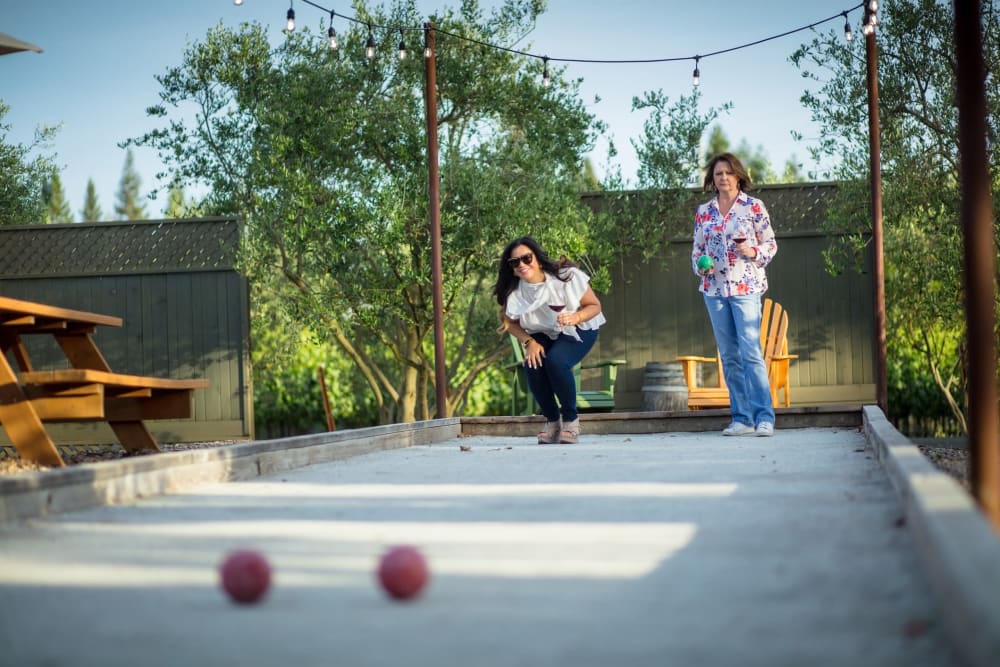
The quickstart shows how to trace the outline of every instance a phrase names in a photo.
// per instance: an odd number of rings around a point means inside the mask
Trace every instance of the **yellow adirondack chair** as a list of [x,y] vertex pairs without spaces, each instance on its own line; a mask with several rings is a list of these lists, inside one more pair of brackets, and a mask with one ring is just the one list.
[[[764,299],[761,326],[761,343],[765,364],[768,370],[771,397],[774,407],[789,407],[791,403],[790,394],[789,368],[791,359],[797,359],[798,355],[788,353],[787,335],[789,316],[782,306],[768,298]],[[716,357],[707,357],[695,355],[686,355],[675,357],[681,363],[684,376],[688,389],[688,409],[693,410],[705,408],[720,408],[729,406],[729,395],[722,369],[721,358],[717,351]],[[715,363],[717,371],[718,384],[714,386],[702,386],[699,381],[700,364]]]

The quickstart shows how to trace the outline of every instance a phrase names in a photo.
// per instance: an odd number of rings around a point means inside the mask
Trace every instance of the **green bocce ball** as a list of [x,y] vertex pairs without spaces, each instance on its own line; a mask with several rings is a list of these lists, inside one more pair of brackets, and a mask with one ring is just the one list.
[[698,258],[697,263],[699,270],[707,270],[711,269],[714,265],[714,261],[709,255],[703,255]]

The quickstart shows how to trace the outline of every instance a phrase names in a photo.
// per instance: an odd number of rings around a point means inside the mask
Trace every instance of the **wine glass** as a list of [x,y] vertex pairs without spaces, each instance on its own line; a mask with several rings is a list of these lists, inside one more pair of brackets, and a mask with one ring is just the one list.
[[746,242],[748,237],[748,230],[744,224],[739,223],[733,233],[733,237],[732,238],[733,242],[737,244]]
[[549,304],[548,307],[556,313],[556,323],[561,331],[566,331],[566,327],[559,323],[558,317],[558,313],[565,309],[565,304]]

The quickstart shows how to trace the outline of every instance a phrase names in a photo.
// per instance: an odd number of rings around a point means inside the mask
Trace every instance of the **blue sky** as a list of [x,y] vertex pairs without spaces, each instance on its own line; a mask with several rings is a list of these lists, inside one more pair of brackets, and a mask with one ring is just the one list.
[[[70,0],[4,1],[0,31],[42,47],[43,53],[20,53],[0,57],[0,97],[10,106],[8,142],[29,143],[37,125],[62,125],[50,151],[54,153],[72,210],[79,216],[88,178],[94,179],[101,207],[110,219],[126,153],[116,144],[158,126],[145,115],[145,108],[158,102],[159,85],[153,77],[180,63],[186,44],[203,39],[207,30],[220,23],[234,27],[244,20],[256,20],[271,28],[275,42],[281,39],[288,0],[247,0],[238,8],[229,0],[172,0],[158,4],[136,0],[107,0],[91,3]],[[513,48],[556,58],[596,60],[679,58],[721,50],[768,37],[833,16],[858,4],[851,0],[800,0],[677,2],[670,0],[624,0],[614,3],[585,0],[550,0],[534,31]],[[806,145],[791,138],[793,130],[814,137],[816,128],[798,101],[808,84],[787,57],[813,34],[807,31],[731,53],[700,59],[702,109],[733,101],[734,109],[719,121],[734,146],[743,140],[763,148],[778,171],[793,154],[810,171]],[[592,112],[606,122],[620,154],[617,159],[626,178],[634,178],[637,165],[629,140],[640,136],[644,115],[631,112],[631,98],[659,88],[672,100],[690,92],[693,60],[653,64],[569,64],[565,76],[583,79],[582,96]],[[144,193],[159,185],[153,176],[163,168],[151,149],[133,149]],[[298,23],[316,29],[329,14],[294,0]],[[315,3],[341,14],[354,15],[347,1],[325,0]],[[416,6],[426,14],[459,0],[417,1]],[[600,171],[605,162],[607,146],[602,140],[591,157]],[[842,33],[843,20],[839,17],[818,29]],[[166,203],[163,197],[147,206],[150,217],[156,217]],[[858,35],[859,9],[849,15]],[[499,3],[481,0],[487,10]]]

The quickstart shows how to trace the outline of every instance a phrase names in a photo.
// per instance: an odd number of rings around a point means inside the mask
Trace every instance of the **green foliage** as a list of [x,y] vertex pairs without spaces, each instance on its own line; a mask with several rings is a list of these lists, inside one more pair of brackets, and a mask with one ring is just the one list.
[[183,185],[179,181],[175,181],[169,188],[167,205],[163,210],[164,217],[168,219],[178,219],[196,217],[202,214],[199,208],[193,201],[189,202],[185,196]]
[[724,152],[732,152],[742,161],[748,172],[754,185],[777,182],[778,178],[773,169],[764,147],[760,145],[753,147],[746,139],[742,139],[738,147],[733,149],[721,126],[717,125],[712,128],[704,155],[704,162],[707,163],[714,156]]
[[[240,266],[255,281],[254,299],[278,303],[287,318],[308,328],[317,339],[336,345],[365,383],[381,421],[405,421],[434,415],[433,305],[422,58],[397,59],[398,34],[376,32],[377,56],[370,63],[357,46],[367,40],[367,27],[354,25],[342,37],[343,48],[331,54],[324,38],[298,29],[273,50],[262,25],[244,24],[237,32],[219,26],[188,48],[181,64],[161,75],[161,104],[149,109],[151,116],[168,119],[167,125],[127,143],[157,148],[179,180],[208,187],[207,212],[241,215],[247,224]],[[590,214],[578,198],[584,156],[601,128],[579,100],[577,86],[554,69],[551,88],[541,86],[539,61],[448,36],[454,34],[494,43],[510,43],[529,31],[544,2],[509,0],[485,16],[476,1],[468,0],[431,18],[436,26],[437,97],[444,309],[450,413],[464,405],[475,378],[504,355],[490,291],[502,247],[513,237],[532,233],[556,256],[584,257],[591,242]],[[422,20],[411,3],[397,1],[388,10],[355,3],[356,16],[379,25],[419,25]],[[196,109],[193,123],[181,119],[180,107]]]
[[73,215],[63,187],[61,181],[58,171],[53,171],[46,187],[43,187],[43,196],[45,199],[46,208],[45,217],[45,223],[69,223],[73,222]]
[[[964,424],[964,388],[960,365],[953,363],[957,341],[963,340],[965,327],[961,274],[963,259],[960,215],[959,168],[952,11],[949,5],[931,0],[887,0],[879,10],[878,49],[886,309],[887,331],[907,330],[906,343],[889,346],[889,366],[899,369],[903,384],[890,385],[890,412],[901,413],[931,408],[904,388],[934,384],[958,421]],[[869,151],[864,39],[847,44],[837,30],[801,47],[792,57],[805,76],[820,85],[817,91],[807,91],[802,98],[820,127],[819,143],[812,150],[814,157],[835,156],[841,161],[837,177],[845,182],[842,202],[830,216],[834,228],[849,231],[842,244],[831,248],[827,258],[832,270],[841,270],[859,259],[870,239],[870,212],[861,202],[871,201],[867,186]],[[982,2],[984,50],[989,82],[1000,79],[1000,9],[995,1]],[[990,164],[1000,164],[1000,88],[987,85]],[[1000,207],[1000,178],[992,177],[994,207]],[[913,378],[913,359],[922,358],[922,382]]]
[[140,190],[141,186],[141,179],[134,165],[134,157],[131,149],[127,150],[118,191],[116,195],[116,203],[114,209],[118,219],[127,220],[145,220],[146,214]]
[[912,415],[931,418],[954,417],[951,406],[935,381],[933,373],[927,373],[927,347],[933,347],[934,358],[940,359],[947,369],[944,374],[953,377],[958,377],[960,370],[960,337],[953,332],[934,333],[928,341],[913,337],[911,330],[899,328],[891,334],[893,352],[887,361],[887,379],[890,395],[897,400],[890,403],[889,417],[892,421]]
[[775,171],[763,145],[751,146],[746,139],[742,139],[737,149],[732,149],[728,138],[725,134],[720,125],[715,125],[710,132],[703,155],[705,164],[714,156],[724,152],[732,152],[739,157],[746,167],[754,184],[800,182],[808,179],[802,172],[802,166],[793,153],[786,161],[782,174],[778,175]]
[[87,184],[83,209],[81,211],[81,221],[87,222],[90,221],[100,221],[103,217],[103,212],[100,206],[97,195],[95,185],[92,178],[88,180]]
[[45,219],[45,201],[42,190],[55,169],[52,156],[43,155],[30,156],[36,151],[49,145],[56,132],[55,128],[43,127],[36,130],[33,142],[28,145],[7,143],[7,136],[11,126],[3,121],[11,108],[0,99],[0,225],[38,224]]
[[318,371],[322,367],[331,411],[336,429],[370,426],[379,422],[373,401],[359,382],[350,362],[332,345],[319,341],[305,328],[292,321],[277,322],[273,319],[281,315],[273,312],[271,318],[255,313],[253,330],[254,342],[254,421],[257,432],[280,434],[317,432],[326,430],[326,418]]
[[689,236],[694,212],[690,187],[698,182],[701,168],[699,146],[706,129],[720,114],[729,110],[730,104],[701,113],[698,108],[700,93],[696,88],[690,95],[681,97],[674,103],[661,91],[651,91],[633,99],[633,111],[649,111],[641,138],[633,141],[640,164],[638,173],[640,192],[623,191],[620,176],[614,171],[605,184],[605,207],[594,222],[595,237],[600,240],[593,253],[602,267],[598,279],[608,280],[609,267],[618,265],[627,258],[640,256],[646,259],[662,253],[674,236]]

